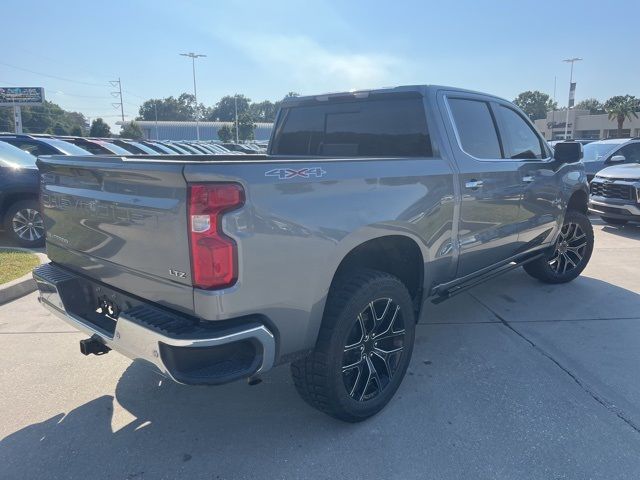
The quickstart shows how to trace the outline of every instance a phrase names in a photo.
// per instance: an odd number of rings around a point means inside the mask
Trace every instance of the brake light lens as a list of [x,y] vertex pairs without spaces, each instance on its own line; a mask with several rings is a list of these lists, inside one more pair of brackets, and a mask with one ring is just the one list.
[[207,184],[190,184],[188,190],[189,214],[189,226],[192,272],[192,282],[195,287],[206,289],[218,289],[231,286],[236,282],[238,273],[237,246],[235,241],[223,233],[221,225],[222,216],[226,213],[241,207],[244,203],[244,190],[239,184],[231,183],[211,183]]

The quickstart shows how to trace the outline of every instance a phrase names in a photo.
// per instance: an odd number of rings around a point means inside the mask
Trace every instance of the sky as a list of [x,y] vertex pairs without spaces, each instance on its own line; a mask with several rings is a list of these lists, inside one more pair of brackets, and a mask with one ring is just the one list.
[[584,60],[575,64],[576,101],[593,96],[603,101],[614,95],[630,94],[640,97],[639,29],[640,1],[622,0],[609,4],[598,1],[457,1],[453,2],[352,0],[316,1],[243,0],[207,1],[114,0],[110,2],[23,0],[4,7],[0,35],[0,86],[44,86],[46,98],[92,119],[100,116],[113,126],[120,119],[109,81],[121,78],[126,119],[133,119],[142,101],[193,91],[191,60],[178,54],[190,51],[208,56],[197,60],[198,101],[211,106],[223,95],[243,94],[256,101],[281,99],[289,91],[308,94],[413,84],[439,84],[479,90],[513,100],[522,91],[539,90],[552,95],[557,80],[556,101],[566,106],[570,68],[562,59],[581,56]]

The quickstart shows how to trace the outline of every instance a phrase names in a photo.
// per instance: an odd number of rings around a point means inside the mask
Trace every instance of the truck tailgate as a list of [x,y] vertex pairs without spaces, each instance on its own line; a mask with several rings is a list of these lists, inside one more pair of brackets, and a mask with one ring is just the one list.
[[133,294],[183,311],[192,312],[193,303],[186,204],[187,186],[182,172],[184,164],[177,162],[138,162],[117,157],[43,157],[38,160],[41,177],[41,192],[47,235],[47,252],[52,261]]

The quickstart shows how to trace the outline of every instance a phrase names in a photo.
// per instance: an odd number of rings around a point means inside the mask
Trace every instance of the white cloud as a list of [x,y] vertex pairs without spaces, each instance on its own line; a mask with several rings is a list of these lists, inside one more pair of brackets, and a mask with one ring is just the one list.
[[296,35],[292,36],[282,35],[245,35],[241,36],[229,35],[224,39],[263,67],[278,73],[296,86],[302,86],[303,93],[310,91],[346,90],[357,88],[367,88],[385,86],[391,84],[408,69],[408,63],[397,57],[376,53],[356,53],[332,51],[306,36]]

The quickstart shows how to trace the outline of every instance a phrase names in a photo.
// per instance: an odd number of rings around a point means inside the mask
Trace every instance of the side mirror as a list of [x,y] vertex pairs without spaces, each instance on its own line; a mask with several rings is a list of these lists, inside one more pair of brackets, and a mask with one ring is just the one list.
[[568,163],[573,163],[577,162],[581,160],[583,156],[582,145],[577,142],[568,141],[557,143],[554,148],[554,156],[555,160],[563,164]]
[[624,155],[614,155],[607,161],[610,163],[621,163],[626,161],[626,159]]

